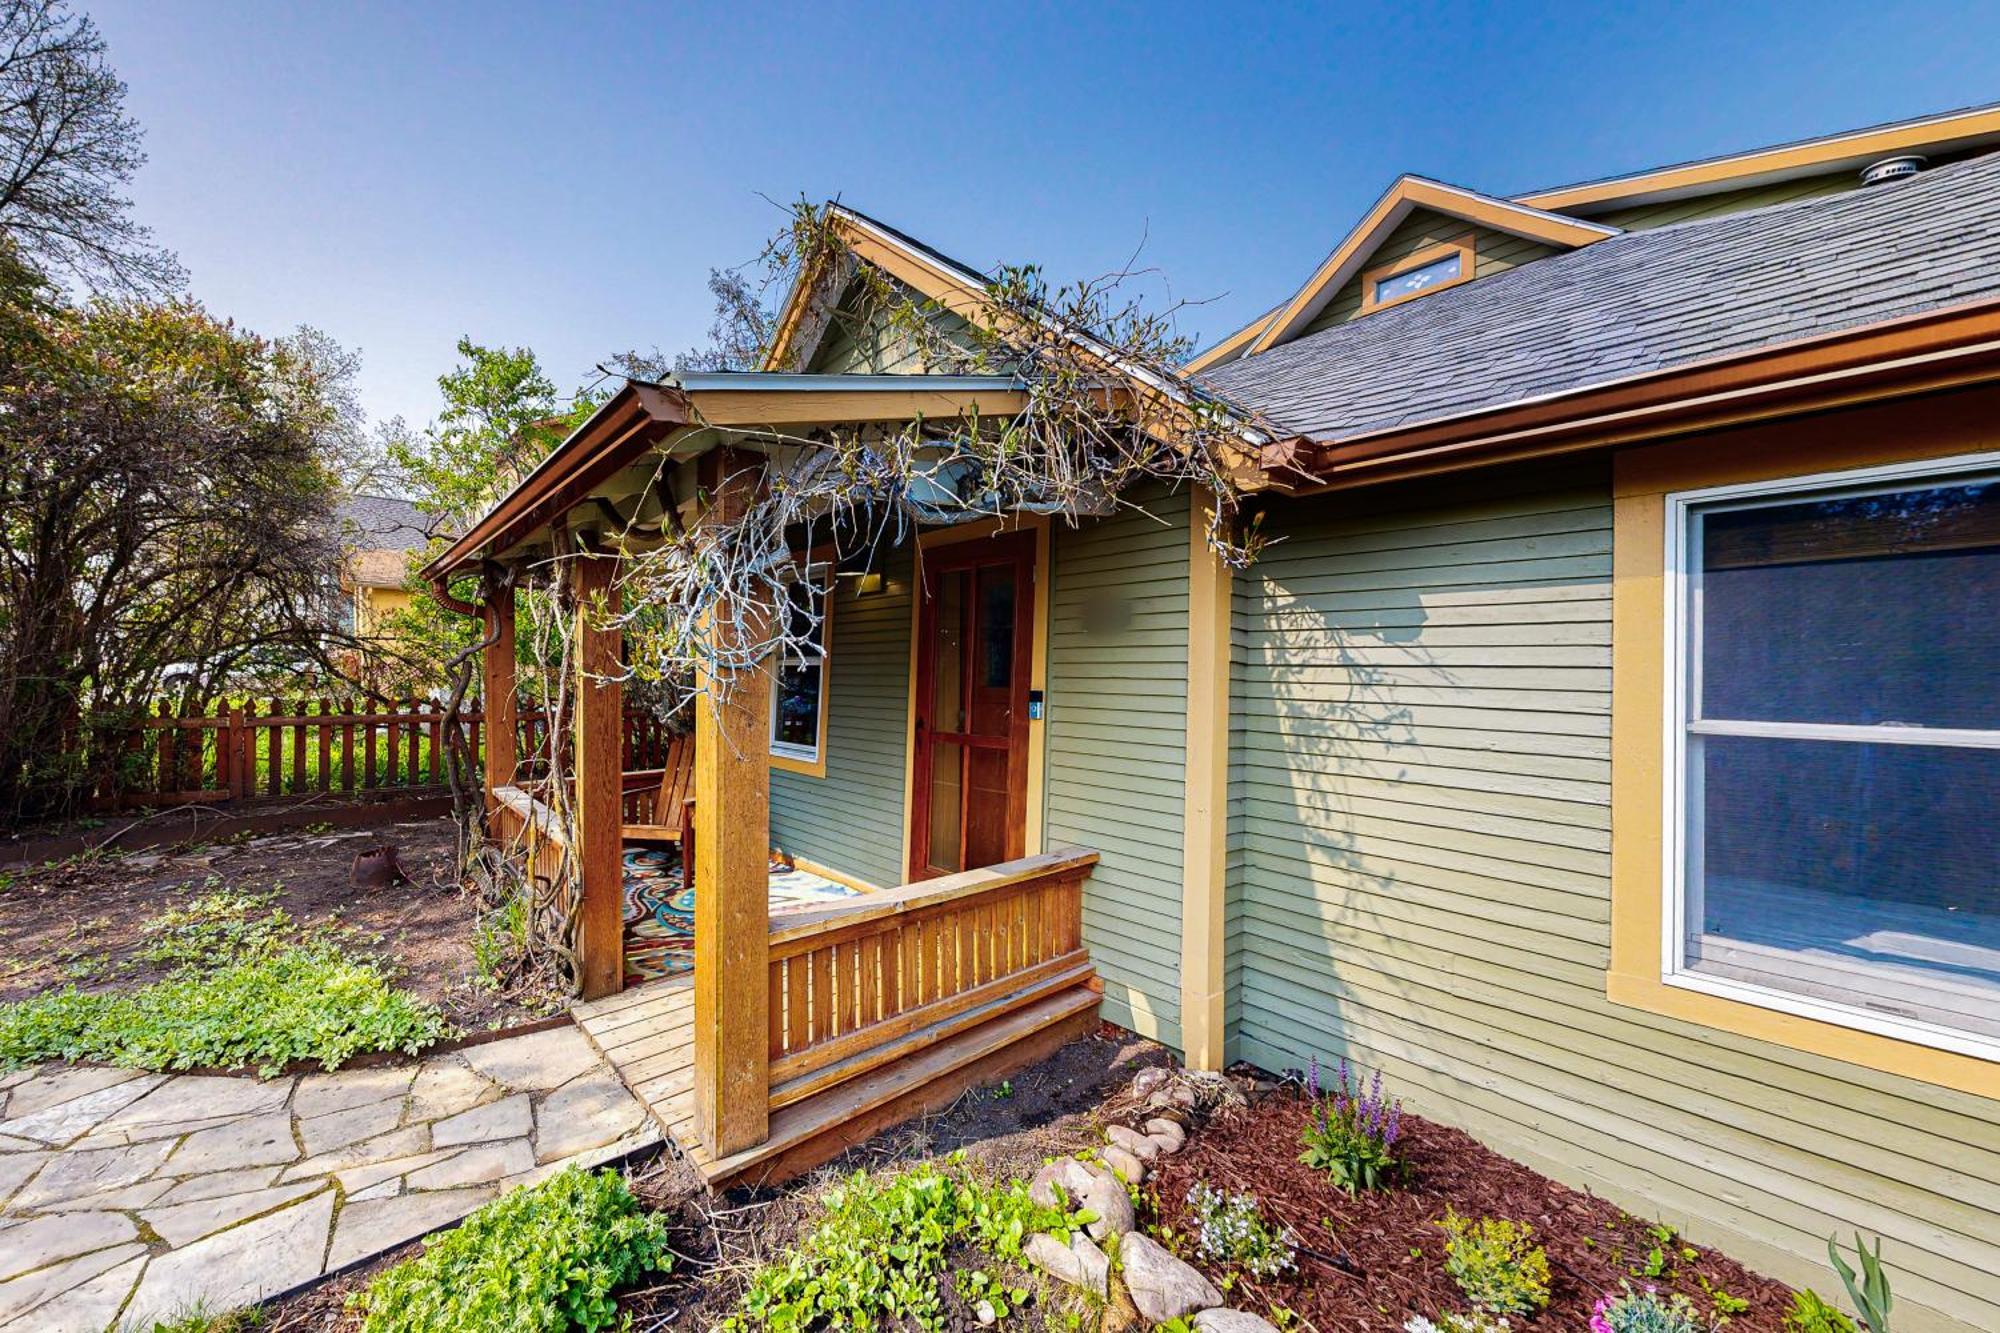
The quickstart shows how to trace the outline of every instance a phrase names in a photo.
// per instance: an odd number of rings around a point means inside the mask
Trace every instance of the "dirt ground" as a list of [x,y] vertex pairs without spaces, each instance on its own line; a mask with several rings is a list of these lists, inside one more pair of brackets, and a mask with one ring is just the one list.
[[[300,926],[339,925],[359,932],[357,951],[377,957],[396,971],[400,984],[438,1005],[449,1020],[469,1033],[512,1025],[547,1013],[546,1000],[534,995],[508,995],[477,984],[471,944],[475,918],[472,899],[460,891],[454,875],[452,823],[446,817],[357,829],[312,829],[128,854],[92,854],[48,865],[0,869],[0,1001],[17,1000],[71,982],[86,990],[142,985],[158,974],[137,956],[145,923],[197,893],[223,888],[278,893],[274,902]],[[411,882],[368,889],[355,888],[351,876],[356,853],[383,843],[393,845]]]
[[[672,1223],[676,1270],[658,1286],[621,1296],[621,1310],[631,1315],[634,1333],[663,1329],[709,1330],[732,1310],[756,1267],[785,1251],[812,1222],[814,1201],[828,1186],[859,1169],[896,1169],[963,1149],[968,1159],[1000,1177],[1028,1177],[1048,1159],[1102,1142],[1098,1110],[1108,1097],[1123,1090],[1140,1068],[1168,1062],[1167,1052],[1156,1044],[1106,1024],[1096,1035],[1075,1041],[1000,1086],[972,1089],[944,1111],[885,1132],[788,1187],[709,1197],[689,1168],[668,1150],[631,1173],[634,1191],[647,1206],[665,1214]],[[263,1333],[353,1333],[362,1322],[343,1307],[346,1297],[383,1269],[418,1251],[414,1245],[270,1310]],[[1007,1327],[1025,1332],[1041,1327],[1030,1308],[1008,1321]]]
[[[1519,1333],[1584,1329],[1599,1295],[1618,1290],[1620,1280],[1688,1295],[1704,1317],[1714,1312],[1712,1290],[1750,1303],[1727,1324],[1730,1333],[1777,1333],[1792,1299],[1789,1287],[1753,1273],[1723,1255],[1650,1233],[1654,1219],[1632,1217],[1599,1198],[1567,1188],[1489,1150],[1462,1132],[1405,1115],[1398,1150],[1409,1172],[1401,1186],[1350,1198],[1297,1159],[1309,1104],[1302,1096],[1283,1090],[1247,1110],[1219,1118],[1192,1135],[1184,1153],[1166,1160],[1144,1191],[1157,1216],[1183,1235],[1191,1234],[1185,1197],[1194,1182],[1257,1197],[1268,1221],[1291,1226],[1300,1244],[1297,1272],[1285,1280],[1238,1285],[1242,1307],[1267,1315],[1279,1305],[1298,1312],[1301,1327],[1331,1333],[1399,1333],[1409,1315],[1465,1310],[1466,1304],[1444,1268],[1444,1234],[1436,1224],[1449,1204],[1464,1216],[1504,1217],[1531,1225],[1551,1264],[1551,1305],[1533,1319],[1512,1318]],[[1656,1246],[1662,1251],[1663,1271],[1649,1276],[1645,1268]],[[1216,1279],[1220,1270],[1183,1253]]]

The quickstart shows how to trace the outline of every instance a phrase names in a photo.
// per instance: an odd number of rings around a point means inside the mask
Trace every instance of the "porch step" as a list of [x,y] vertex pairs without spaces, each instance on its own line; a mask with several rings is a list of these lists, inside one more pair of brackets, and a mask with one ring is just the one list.
[[[966,1087],[1001,1077],[1039,1059],[1094,1026],[1100,993],[1093,973],[1065,973],[1062,987],[998,1016],[968,1025],[961,1017],[938,1025],[932,1033],[917,1032],[896,1043],[913,1053],[772,1112],[766,1142],[718,1161],[710,1158],[694,1133],[692,1092],[693,1050],[691,979],[679,978],[647,984],[602,1003],[575,1006],[578,1024],[647,1107],[650,1114],[712,1188],[779,1181],[811,1168],[887,1127],[955,1100]],[[925,1038],[942,1033],[934,1044],[922,1045]]]

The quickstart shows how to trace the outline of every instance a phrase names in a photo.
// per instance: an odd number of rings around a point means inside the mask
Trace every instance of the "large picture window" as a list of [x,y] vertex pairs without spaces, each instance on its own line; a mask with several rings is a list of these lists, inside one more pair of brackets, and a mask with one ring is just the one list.
[[785,612],[791,620],[788,640],[772,692],[771,751],[777,758],[808,766],[822,763],[826,699],[829,590],[823,570],[816,569],[788,585]]
[[2000,460],[1987,458],[1691,492],[1668,497],[1670,700],[1664,965],[1668,983],[1962,1052],[2000,1058]]

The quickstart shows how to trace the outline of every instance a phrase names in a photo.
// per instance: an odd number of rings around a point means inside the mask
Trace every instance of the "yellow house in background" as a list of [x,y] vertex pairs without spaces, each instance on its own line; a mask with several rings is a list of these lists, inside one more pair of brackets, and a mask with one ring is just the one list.
[[413,502],[396,497],[359,493],[344,498],[337,517],[341,527],[342,564],[340,579],[344,627],[361,639],[377,635],[385,616],[410,604],[412,594],[406,585],[409,553],[422,550],[428,541],[427,518]]

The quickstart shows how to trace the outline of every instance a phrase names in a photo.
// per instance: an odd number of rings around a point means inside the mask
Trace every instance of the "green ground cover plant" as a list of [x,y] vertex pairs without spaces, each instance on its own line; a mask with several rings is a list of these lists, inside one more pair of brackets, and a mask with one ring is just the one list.
[[397,986],[377,963],[349,952],[340,931],[320,930],[300,938],[284,911],[270,907],[276,893],[247,893],[208,887],[149,923],[142,960],[170,970],[164,978],[134,989],[85,992],[73,985],[0,1007],[0,1069],[66,1059],[153,1070],[251,1067],[268,1077],[292,1062],[312,1060],[331,1070],[359,1053],[394,1050],[412,1053],[454,1032],[434,1006]]
[[571,1167],[537,1186],[516,1190],[472,1213],[460,1226],[426,1243],[424,1253],[382,1273],[352,1301],[365,1314],[364,1333],[563,1333],[574,1328],[588,1333],[620,1324],[616,1290],[672,1266],[664,1221],[643,1211],[618,1173],[607,1170],[589,1173]]
[[1533,1230],[1525,1224],[1498,1218],[1467,1219],[1448,1206],[1444,1218],[1438,1224],[1447,1236],[1446,1270],[1476,1308],[1493,1313],[1531,1315],[1548,1305],[1550,1272],[1545,1250],[1532,1242]]
[[827,1193],[820,1221],[787,1256],[756,1272],[735,1313],[721,1327],[729,1333],[769,1330],[779,1333],[816,1328],[862,1329],[899,1326],[901,1320],[930,1331],[947,1327],[946,1274],[950,1262],[965,1300],[989,1300],[998,1316],[1029,1300],[1028,1288],[1004,1283],[986,1265],[952,1259],[968,1247],[998,1267],[1023,1265],[1023,1245],[1034,1232],[1048,1231],[1063,1239],[1092,1216],[1035,1204],[1024,1182],[993,1183],[975,1174],[958,1153],[940,1165],[927,1163],[889,1177],[858,1173]]

